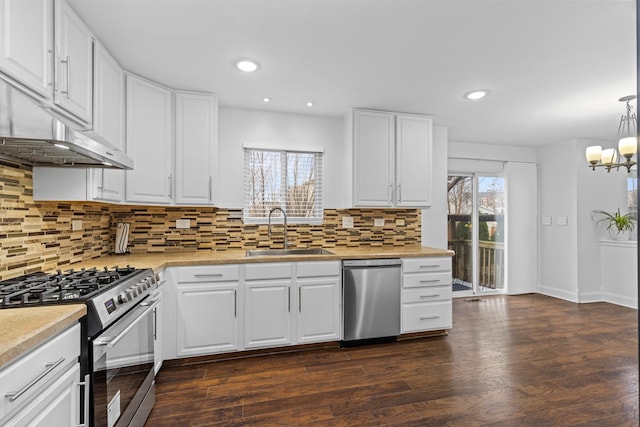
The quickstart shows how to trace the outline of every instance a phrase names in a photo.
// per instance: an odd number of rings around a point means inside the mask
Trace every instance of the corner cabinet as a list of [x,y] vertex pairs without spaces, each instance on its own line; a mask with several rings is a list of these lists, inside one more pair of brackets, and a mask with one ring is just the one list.
[[171,204],[173,198],[172,191],[172,159],[173,145],[172,94],[171,90],[139,77],[128,74],[126,78],[126,153],[134,160],[134,169],[126,171],[125,179],[126,197],[126,202],[136,203]]
[[452,288],[451,257],[426,257],[422,258],[402,258],[402,286],[401,333],[409,333],[448,329],[452,329]]
[[432,203],[431,189],[432,159],[432,117],[428,116],[368,110],[354,110],[353,115],[353,179],[354,207],[429,207]]

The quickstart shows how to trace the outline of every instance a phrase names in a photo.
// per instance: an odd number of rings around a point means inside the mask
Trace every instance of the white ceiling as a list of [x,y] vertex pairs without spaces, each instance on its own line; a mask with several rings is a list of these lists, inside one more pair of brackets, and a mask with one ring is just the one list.
[[[449,126],[449,140],[457,141],[534,146],[576,138],[615,139],[619,119],[625,107],[617,98],[636,93],[636,39],[635,0],[187,0],[68,0],[71,5],[124,68],[175,89],[213,92],[219,95],[219,105],[326,115],[345,115],[354,107],[432,114],[436,124]],[[251,75],[234,70],[232,62],[241,56],[259,60],[262,70]],[[490,96],[480,101],[465,101],[463,94],[479,87],[491,90]],[[304,105],[309,99],[317,103],[312,109]],[[264,95],[274,99],[269,105],[262,102]]]

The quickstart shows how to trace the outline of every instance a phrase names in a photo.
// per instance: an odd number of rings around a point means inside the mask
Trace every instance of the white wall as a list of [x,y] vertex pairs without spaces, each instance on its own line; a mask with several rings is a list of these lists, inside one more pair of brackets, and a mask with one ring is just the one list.
[[[593,171],[588,168],[584,155],[585,148],[590,145],[599,144],[606,146],[612,143],[575,139],[561,143],[549,144],[538,149],[540,217],[551,217],[552,225],[540,225],[539,264],[540,291],[546,294],[576,302],[601,301],[602,297],[599,240],[602,233],[595,228],[591,216],[593,209],[615,210],[619,205],[622,211],[626,211],[626,172],[607,172],[600,169]],[[567,217],[567,226],[558,225],[558,217]]]
[[243,144],[260,144],[274,147],[324,149],[323,162],[323,195],[325,208],[343,208],[351,206],[351,144],[345,142],[345,119],[338,117],[318,116],[224,107],[219,108],[219,192],[216,205],[228,208],[242,208],[244,175]]
[[434,125],[433,130],[433,149],[432,153],[433,159],[433,174],[432,191],[433,205],[429,208],[422,210],[422,245],[440,248],[447,248],[448,244],[447,237],[447,176],[448,128]]

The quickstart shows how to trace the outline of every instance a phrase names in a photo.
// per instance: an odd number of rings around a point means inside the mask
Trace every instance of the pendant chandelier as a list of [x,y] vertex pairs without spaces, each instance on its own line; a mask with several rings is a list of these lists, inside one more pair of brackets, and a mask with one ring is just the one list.
[[[629,102],[637,98],[634,94],[620,98],[619,101],[626,103],[626,113],[621,116],[618,132],[618,149],[612,148],[608,148],[603,150],[601,146],[591,146],[586,148],[586,158],[593,170],[597,167],[604,167],[609,173],[613,167],[617,170],[621,167],[626,168],[627,172],[630,172],[632,166],[636,165],[636,161],[632,161],[632,157],[636,154],[637,148],[637,118]],[[624,161],[620,162],[618,161],[624,156]]]

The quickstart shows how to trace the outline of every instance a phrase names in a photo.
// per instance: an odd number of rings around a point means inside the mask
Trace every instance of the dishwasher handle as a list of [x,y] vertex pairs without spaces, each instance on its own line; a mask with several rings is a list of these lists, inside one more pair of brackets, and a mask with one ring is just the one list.
[[347,260],[343,261],[343,268],[347,269],[354,268],[366,268],[389,267],[399,267],[401,264],[401,260],[397,258],[391,259],[376,259],[354,260]]

